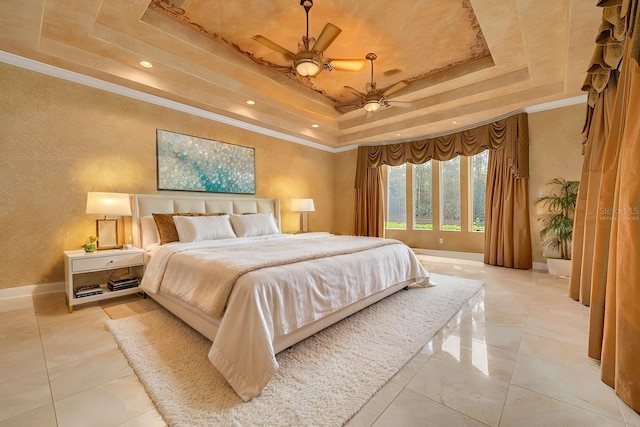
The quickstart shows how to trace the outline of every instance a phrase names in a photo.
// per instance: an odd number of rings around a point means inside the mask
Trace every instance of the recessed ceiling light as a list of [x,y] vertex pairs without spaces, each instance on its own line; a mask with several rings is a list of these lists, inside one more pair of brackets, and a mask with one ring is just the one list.
[[141,60],[140,65],[146,68],[152,68],[153,66],[153,64],[147,61],[142,61]]
[[450,123],[454,124],[457,124],[458,122],[459,121],[455,120]]
[[247,99],[246,104],[251,105],[255,105],[255,101],[251,100],[248,100]]
[[401,136],[401,133],[397,133],[396,136]]
[[313,128],[317,128],[320,126],[317,124],[313,124],[312,126]]

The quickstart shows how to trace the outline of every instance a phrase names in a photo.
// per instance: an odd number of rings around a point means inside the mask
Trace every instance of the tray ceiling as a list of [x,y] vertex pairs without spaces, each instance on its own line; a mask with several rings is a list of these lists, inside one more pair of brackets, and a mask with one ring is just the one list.
[[[410,85],[391,96],[391,106],[374,113],[336,109],[336,104],[359,101],[344,85],[363,92],[371,77],[369,61],[362,72],[322,71],[316,79],[295,76],[284,57],[251,39],[259,33],[294,53],[305,32],[305,13],[298,0],[243,1],[207,0],[35,0],[15,3],[0,16],[0,50],[208,111],[287,135],[336,149],[359,144],[412,139],[467,127],[536,104],[579,96],[602,11],[585,0],[419,0],[396,2],[385,0],[316,0],[309,14],[309,36],[317,36],[328,21],[343,31],[324,53],[327,58],[364,58],[369,51],[377,53],[373,78],[379,88],[386,88],[402,80]],[[143,59],[154,64],[149,70],[138,64]],[[245,104],[250,98],[256,105]]]

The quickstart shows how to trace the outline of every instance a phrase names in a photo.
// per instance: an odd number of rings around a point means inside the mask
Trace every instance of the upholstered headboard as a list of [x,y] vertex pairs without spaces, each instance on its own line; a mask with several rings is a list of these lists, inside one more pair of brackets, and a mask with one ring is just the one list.
[[280,201],[276,199],[264,199],[240,196],[230,196],[206,194],[198,195],[169,195],[147,194],[133,194],[132,199],[132,234],[134,246],[141,247],[141,232],[140,219],[154,213],[224,213],[235,214],[258,213],[273,213],[279,230],[281,230],[280,211]]

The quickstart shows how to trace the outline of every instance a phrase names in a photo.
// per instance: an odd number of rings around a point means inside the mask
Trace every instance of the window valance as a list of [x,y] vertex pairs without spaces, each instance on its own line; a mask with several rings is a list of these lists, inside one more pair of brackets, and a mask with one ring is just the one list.
[[365,181],[366,168],[376,168],[383,165],[398,166],[407,162],[415,164],[425,163],[432,159],[444,161],[452,159],[459,155],[471,156],[486,150],[504,149],[508,160],[508,165],[516,178],[529,178],[528,157],[528,122],[526,113],[521,113],[485,125],[451,134],[427,139],[396,144],[359,147],[358,162],[356,169],[356,188],[361,188]]

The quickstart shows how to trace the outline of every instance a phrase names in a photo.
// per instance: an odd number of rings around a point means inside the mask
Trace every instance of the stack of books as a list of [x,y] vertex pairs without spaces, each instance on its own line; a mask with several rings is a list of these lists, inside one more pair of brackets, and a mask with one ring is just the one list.
[[107,284],[108,289],[111,291],[116,291],[139,286],[139,279],[132,275],[127,275],[111,279]]
[[91,284],[93,285],[80,286],[82,287],[75,288],[75,297],[78,298],[101,294],[103,293],[103,289],[97,284]]

